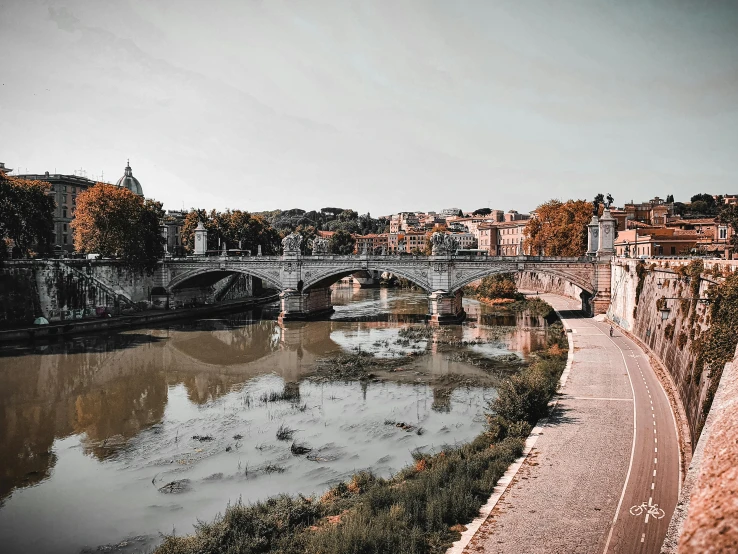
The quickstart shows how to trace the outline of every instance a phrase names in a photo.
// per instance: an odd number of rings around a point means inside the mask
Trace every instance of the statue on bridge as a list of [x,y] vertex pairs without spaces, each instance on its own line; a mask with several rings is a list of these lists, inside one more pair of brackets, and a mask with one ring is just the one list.
[[608,193],[606,198],[602,193],[598,193],[595,197],[592,203],[593,205],[593,214],[598,217],[599,213],[599,206],[603,205],[605,209],[609,209],[614,201],[614,199],[612,195]]
[[431,236],[430,240],[432,248],[432,255],[454,254],[459,247],[459,241],[454,237],[450,235],[438,232],[434,232]]
[[314,255],[329,254],[329,240],[325,238],[319,237],[315,237],[312,242],[312,254]]
[[283,252],[285,254],[291,253],[295,253],[299,254],[301,245],[303,239],[301,235],[297,233],[293,232],[282,240]]

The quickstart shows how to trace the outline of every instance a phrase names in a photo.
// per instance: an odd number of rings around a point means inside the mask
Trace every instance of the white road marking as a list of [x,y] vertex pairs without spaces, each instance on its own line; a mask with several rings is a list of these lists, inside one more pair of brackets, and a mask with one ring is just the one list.
[[653,477],[657,476],[656,475],[656,471],[654,468],[653,473]]

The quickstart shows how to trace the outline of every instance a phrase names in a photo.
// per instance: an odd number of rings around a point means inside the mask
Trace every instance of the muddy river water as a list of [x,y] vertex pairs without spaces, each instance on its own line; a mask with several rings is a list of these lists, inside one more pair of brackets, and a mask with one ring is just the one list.
[[[545,344],[545,321],[525,313],[499,315],[493,308],[465,299],[469,320],[463,324],[425,333],[426,294],[386,289],[364,290],[340,287],[333,294],[336,312],[330,320],[278,325],[276,304],[234,315],[48,344],[0,350],[0,552],[150,552],[165,533],[189,534],[198,519],[210,520],[230,502],[251,502],[281,493],[318,494],[361,469],[388,477],[410,462],[413,450],[431,451],[445,445],[469,441],[483,429],[487,403],[495,394],[494,384],[515,368],[494,368],[479,362],[488,359],[523,360]],[[359,357],[382,367],[343,379],[333,364],[337,357]],[[409,338],[401,330],[407,328],[422,331]]]

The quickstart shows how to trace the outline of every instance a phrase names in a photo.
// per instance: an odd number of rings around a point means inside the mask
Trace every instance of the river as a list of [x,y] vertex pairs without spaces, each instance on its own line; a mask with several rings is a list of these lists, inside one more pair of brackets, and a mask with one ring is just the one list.
[[484,428],[486,407],[500,378],[515,370],[515,358],[522,360],[545,345],[545,321],[528,313],[504,314],[472,300],[464,300],[469,319],[462,325],[429,330],[423,323],[428,304],[425,292],[337,287],[332,294],[336,312],[328,321],[277,323],[277,304],[220,318],[176,323],[165,326],[0,350],[0,542],[2,552],[149,552],[165,533],[189,534],[198,519],[210,520],[231,502],[251,502],[281,493],[318,494],[362,469],[388,477],[410,462],[413,450],[433,451],[444,445],[469,441]]

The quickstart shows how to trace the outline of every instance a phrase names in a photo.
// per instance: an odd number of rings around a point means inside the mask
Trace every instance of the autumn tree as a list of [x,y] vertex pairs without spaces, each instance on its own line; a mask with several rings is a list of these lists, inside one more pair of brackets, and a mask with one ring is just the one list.
[[349,232],[342,230],[337,230],[330,239],[330,252],[334,254],[345,255],[351,254],[354,252],[355,244],[355,240]]
[[12,245],[14,254],[20,257],[51,254],[52,250],[54,228],[53,224],[55,201],[49,194],[50,185],[46,182],[26,180],[0,174],[0,261],[8,255],[8,246]]
[[164,252],[164,240],[161,235],[160,222],[163,216],[162,203],[142,198],[126,188],[100,183],[77,195],[77,206],[75,212],[75,218],[71,224],[74,234],[75,250],[84,253],[96,253],[103,257],[114,257],[122,260],[130,267],[141,270],[153,271]]
[[584,255],[587,249],[587,225],[591,219],[593,208],[592,203],[582,200],[570,200],[563,202],[556,200],[551,200],[536,208],[536,215],[527,222],[525,229],[525,249],[535,255],[558,256],[569,256],[576,257]]

